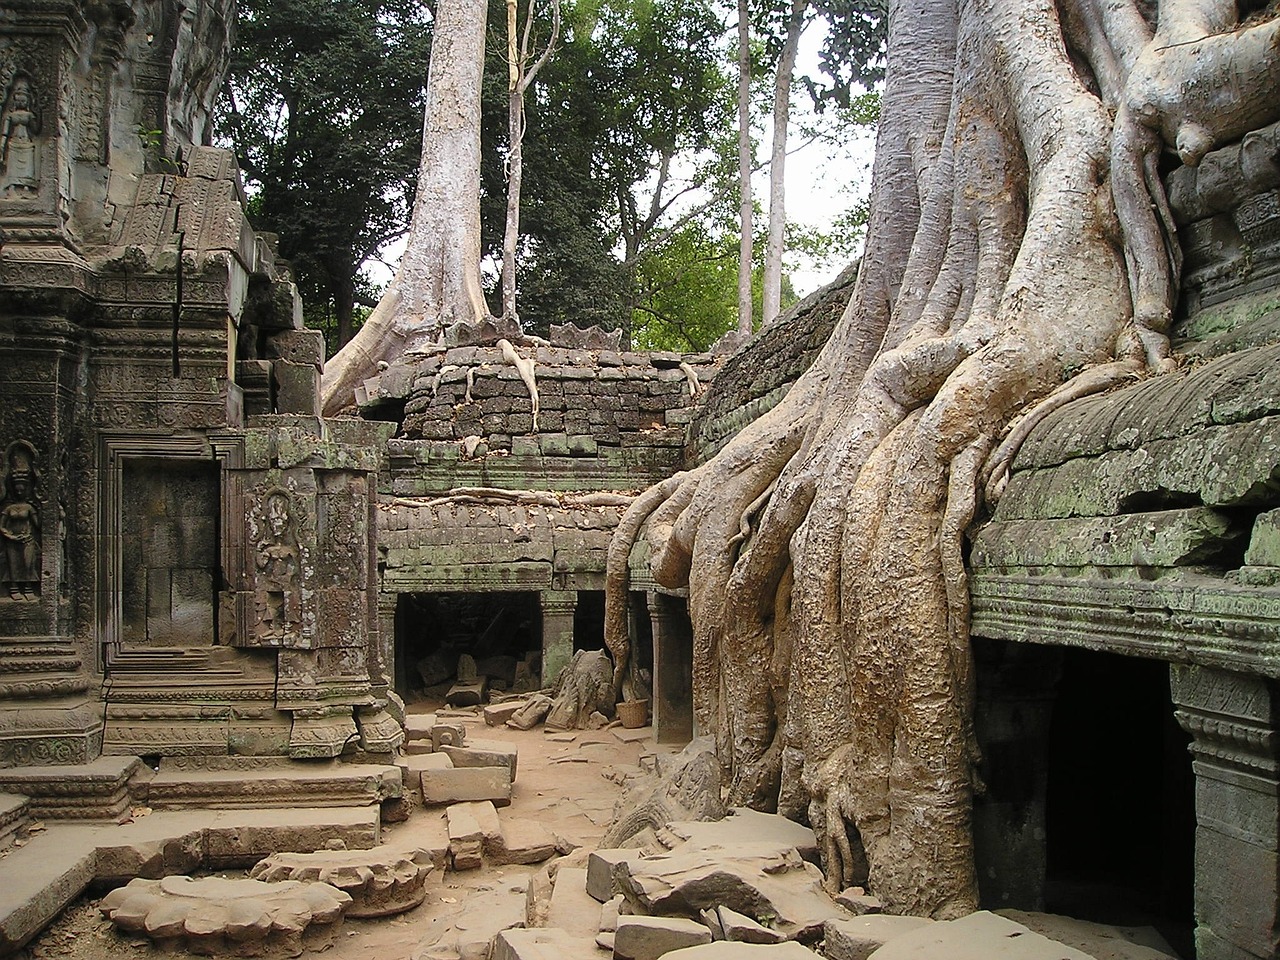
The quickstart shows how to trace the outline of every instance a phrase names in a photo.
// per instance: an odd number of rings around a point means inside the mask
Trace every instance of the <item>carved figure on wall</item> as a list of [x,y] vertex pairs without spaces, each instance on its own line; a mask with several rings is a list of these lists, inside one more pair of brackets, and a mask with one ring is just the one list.
[[0,187],[6,197],[29,197],[37,194],[39,185],[37,146],[34,138],[41,130],[35,95],[30,78],[20,73],[14,77],[0,113],[0,164],[3,170]]
[[41,573],[40,515],[36,490],[38,475],[34,448],[24,441],[16,441],[7,448],[5,459],[4,498],[0,503],[0,538],[3,542],[5,566],[3,572],[10,599],[18,601],[35,601],[39,597]]
[[300,556],[293,528],[290,495],[285,489],[277,487],[269,491],[264,499],[262,536],[257,543],[256,566],[258,573],[256,636],[262,640],[280,640],[290,634],[292,626],[300,621],[298,576],[300,569]]

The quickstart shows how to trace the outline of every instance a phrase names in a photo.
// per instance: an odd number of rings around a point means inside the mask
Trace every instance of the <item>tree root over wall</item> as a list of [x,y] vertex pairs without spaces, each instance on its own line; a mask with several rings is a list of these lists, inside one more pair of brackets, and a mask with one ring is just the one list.
[[694,626],[695,723],[714,733],[729,785],[728,801],[808,817],[822,835],[829,885],[866,880],[891,911],[946,917],[969,913],[977,904],[970,824],[978,754],[972,723],[974,688],[963,539],[988,489],[997,494],[1017,446],[1042,415],[1069,400],[1172,365],[1167,337],[1181,258],[1155,162],[1164,147],[1195,164],[1207,149],[1275,119],[1280,109],[1276,19],[1238,24],[1235,0],[1162,0],[1156,30],[1152,4],[1113,0],[900,0],[891,3],[887,77],[875,166],[867,247],[854,296],[823,353],[780,405],[738,435],[713,460],[636,498],[615,535],[607,583],[606,637],[620,682],[628,654],[625,624],[627,557],[637,536],[648,537],[655,579],[667,587],[688,586]]

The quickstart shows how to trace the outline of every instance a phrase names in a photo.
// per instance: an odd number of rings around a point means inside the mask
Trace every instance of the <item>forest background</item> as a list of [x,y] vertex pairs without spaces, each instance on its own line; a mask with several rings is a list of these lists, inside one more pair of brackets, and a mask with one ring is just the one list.
[[[736,9],[688,0],[560,0],[560,25],[554,50],[527,93],[518,260],[519,314],[526,331],[545,335],[553,322],[623,328],[637,348],[701,350],[737,324],[739,251]],[[375,303],[407,227],[417,176],[433,10],[416,0],[243,0],[231,74],[220,108],[219,137],[236,152],[245,175],[255,229],[280,234],[280,253],[293,263],[308,325],[325,331],[330,355],[349,339]],[[813,223],[788,222],[782,306],[798,298],[791,274],[812,287],[853,258],[865,226],[870,146],[878,113],[886,10],[880,0],[752,1],[747,7],[751,28],[751,130],[757,157],[763,156],[787,28],[799,10],[805,37],[791,92],[790,173],[794,195],[825,207]],[[490,306],[498,313],[508,159],[506,1],[490,0],[482,128],[482,209],[483,277]],[[517,13],[522,25],[532,10],[533,46],[544,48],[553,26],[549,0],[522,0]],[[766,209],[756,199],[753,279],[758,326]],[[768,164],[757,161],[754,180],[768,179]]]

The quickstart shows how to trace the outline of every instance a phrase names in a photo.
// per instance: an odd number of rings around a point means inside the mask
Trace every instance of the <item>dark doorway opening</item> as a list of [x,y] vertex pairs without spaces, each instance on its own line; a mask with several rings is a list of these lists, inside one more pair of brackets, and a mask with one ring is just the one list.
[[484,592],[400,594],[397,605],[395,631],[396,689],[405,699],[424,694],[443,696],[456,677],[459,656],[466,654],[475,659],[478,672],[489,677],[489,688],[499,690],[537,689],[540,670],[542,625],[539,598],[537,592]]
[[603,591],[595,591],[579,590],[577,594],[577,602],[574,612],[574,651],[604,649],[604,639],[605,595]]
[[1180,954],[1193,957],[1194,830],[1194,776],[1187,748],[1190,740],[1174,720],[1167,663],[1069,648],[1065,651],[1050,731],[1046,812],[1047,862],[1045,905],[1048,911],[1109,924],[1155,926]]

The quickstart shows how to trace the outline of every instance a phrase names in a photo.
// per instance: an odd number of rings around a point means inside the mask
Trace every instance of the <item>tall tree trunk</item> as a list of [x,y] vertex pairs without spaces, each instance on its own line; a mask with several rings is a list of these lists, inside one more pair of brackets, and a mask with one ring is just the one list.
[[785,40],[777,68],[774,91],[772,147],[770,169],[770,192],[768,240],[764,270],[762,306],[762,324],[772,323],[780,311],[781,297],[782,259],[784,250],[786,218],[785,207],[785,166],[790,107],[791,86],[800,35],[802,31],[809,0],[793,0]]
[[748,0],[738,0],[738,88],[737,92],[739,181],[740,197],[740,249],[738,279],[738,333],[750,336],[753,328],[753,302],[752,289],[753,259],[753,201],[751,185],[753,154],[750,126],[750,98],[751,64],[749,7]]
[[[876,152],[866,251],[852,301],[818,359],[778,406],[745,429],[706,464],[640,496],[619,528],[649,539],[654,579],[668,588],[687,585],[694,630],[695,718],[700,727],[714,729],[721,760],[730,772],[728,803],[807,812],[821,838],[828,886],[865,881],[891,912],[950,917],[975,909],[977,898],[970,822],[976,751],[972,717],[974,686],[963,540],[988,475],[1009,452],[994,448],[1015,414],[1065,390],[1077,396],[1171,365],[1165,329],[1176,287],[1177,246],[1155,164],[1162,146],[1176,146],[1186,162],[1280,116],[1280,17],[1241,28],[1236,6],[1216,0],[1163,0],[1155,36],[1130,0],[891,0],[886,80]],[[606,583],[606,643],[625,662],[629,640],[611,625],[627,600],[625,576]]]
[[507,0],[508,64],[508,124],[509,152],[507,160],[507,199],[501,280],[503,308],[503,316],[518,320],[516,305],[517,253],[519,244],[520,210],[523,164],[522,146],[525,129],[524,96],[538,73],[553,54],[560,30],[560,0],[551,0],[552,29],[546,46],[533,65],[528,65],[537,0],[530,0],[522,36],[517,38],[517,0]]
[[380,302],[353,339],[326,364],[321,386],[324,413],[331,416],[353,402],[356,386],[376,372],[378,363],[401,355],[408,349],[436,340],[445,325],[461,320],[482,320],[488,313],[480,282],[480,103],[487,4],[478,0],[438,0],[428,77],[418,188],[405,250],[396,275]]

